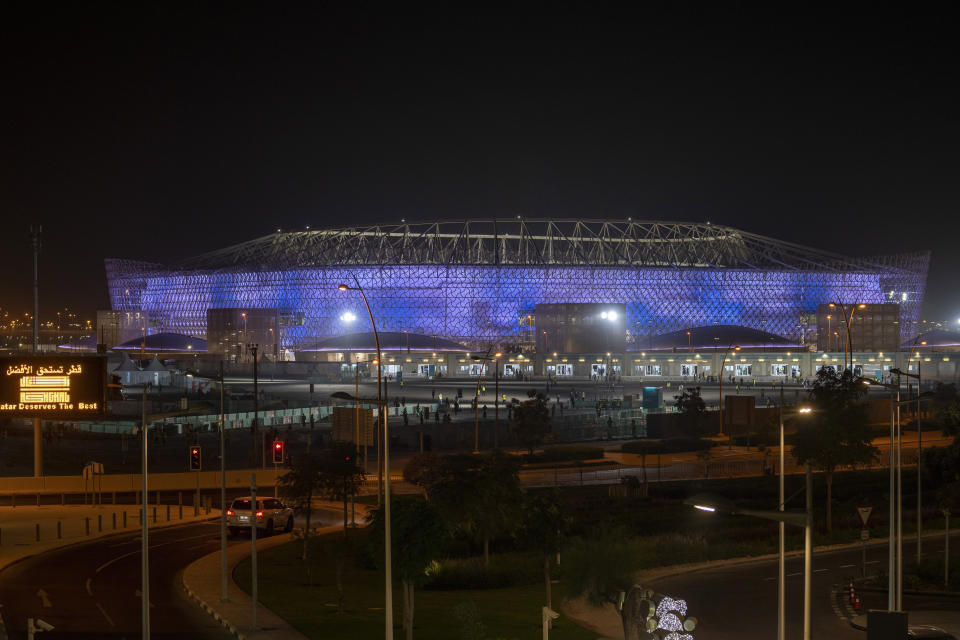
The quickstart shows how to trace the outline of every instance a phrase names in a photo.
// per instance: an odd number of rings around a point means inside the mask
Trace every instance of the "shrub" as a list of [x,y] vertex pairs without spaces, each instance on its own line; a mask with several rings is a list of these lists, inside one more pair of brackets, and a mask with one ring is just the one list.
[[535,583],[542,579],[542,560],[533,555],[509,554],[491,555],[489,566],[484,566],[481,558],[449,559],[434,562],[428,570],[428,581],[423,588],[431,590],[462,590],[502,588]]
[[540,453],[524,456],[524,461],[528,463],[541,463],[598,459],[604,457],[604,451],[602,447],[583,445],[562,445],[545,449]]
[[706,450],[710,448],[714,445],[713,441],[696,438],[670,438],[659,441],[647,440],[641,440],[629,442],[622,445],[621,450],[624,453],[641,453],[645,450],[647,454],[666,453],[674,453],[700,451]]

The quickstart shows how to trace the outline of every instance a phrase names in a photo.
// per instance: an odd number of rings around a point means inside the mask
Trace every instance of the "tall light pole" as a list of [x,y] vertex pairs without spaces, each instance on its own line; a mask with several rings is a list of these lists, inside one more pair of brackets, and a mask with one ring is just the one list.
[[500,351],[490,355],[493,348],[491,344],[484,356],[471,356],[471,359],[482,363],[478,378],[475,396],[475,439],[474,454],[479,453],[479,398],[481,382],[484,376],[485,368],[488,362],[494,362],[496,383],[495,388],[495,419],[494,442],[494,448],[497,448],[498,442],[498,430],[499,426],[498,413],[499,388],[498,386],[499,378],[498,374],[499,366],[499,358],[503,355]]
[[[718,512],[736,515],[743,515],[756,517],[805,528],[804,566],[803,640],[811,640],[812,586],[812,531],[813,521],[812,498],[812,478],[811,467],[808,463],[805,473],[806,507],[803,513],[783,511],[782,506],[776,511],[750,510],[737,508],[730,500],[720,497],[700,494],[683,501],[699,510],[712,513]],[[779,610],[778,631],[784,627],[783,621],[784,609]],[[781,568],[784,561],[781,555]]]
[[725,361],[731,349],[738,351],[742,348],[732,344],[727,347],[724,353],[721,363],[719,381],[720,379],[719,394],[720,422],[720,435],[723,435],[724,420],[723,403],[723,397],[722,393],[723,385],[723,379],[725,375]]
[[895,481],[895,470],[896,466],[895,451],[896,424],[895,415],[900,399],[900,393],[899,384],[880,383],[867,379],[863,379],[864,384],[883,387],[889,390],[891,395],[890,408],[890,457],[889,462],[890,466],[889,489],[890,500],[889,511],[889,540],[888,563],[888,610],[899,610],[900,595],[896,587],[900,581],[895,545],[896,539],[902,532],[898,531],[896,516],[896,506],[900,499]]
[[148,519],[147,514],[148,492],[148,439],[146,415],[146,396],[149,383],[144,383],[142,390],[142,413],[141,418],[142,452],[141,525],[141,593],[142,597],[141,608],[141,637],[145,640],[150,640],[150,620],[149,569]]
[[[785,640],[785,523],[782,519],[778,522],[779,542],[778,591],[778,640]],[[783,512],[785,508],[785,447],[784,424],[785,420],[784,405],[784,392],[783,385],[780,385],[780,399],[778,411],[779,425],[779,502],[778,511]],[[791,416],[811,413],[811,408],[803,407],[791,412]]]
[[913,374],[892,368],[891,372],[917,380],[917,404],[916,408],[917,414],[918,449],[917,476],[917,561],[918,565],[922,555],[922,447],[921,401],[922,365],[922,359],[916,350],[917,344],[926,345],[926,341],[921,341],[919,334],[911,347],[911,354],[908,358],[908,370],[910,361],[915,353],[918,365],[917,373]]
[[378,365],[377,369],[378,385],[378,409],[383,418],[383,468],[385,535],[385,640],[393,640],[392,570],[392,566],[390,498],[390,470],[388,420],[381,401],[380,384],[382,367],[378,364],[383,362],[377,330],[372,312],[364,291],[356,277],[354,276],[355,287],[351,287],[345,284],[338,285],[338,290],[343,291],[355,290],[359,291],[369,315],[375,341]]

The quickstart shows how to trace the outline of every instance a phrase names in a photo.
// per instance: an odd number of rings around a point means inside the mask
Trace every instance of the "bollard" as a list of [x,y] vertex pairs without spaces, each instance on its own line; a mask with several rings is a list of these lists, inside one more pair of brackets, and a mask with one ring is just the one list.
[[155,507],[154,506],[152,511],[153,517],[153,523],[156,524],[157,522],[157,508]]
[[112,512],[112,527],[115,531],[117,528],[117,523],[116,512]]
[[181,503],[179,506],[178,504],[179,510],[179,519],[183,520],[183,506]]
[[122,515],[122,528],[127,528],[127,512],[123,510]]
[[169,523],[170,519],[170,504],[167,504],[166,507],[166,519]]
[[39,542],[40,540],[40,525],[38,522],[35,526],[36,536],[36,541]]
[[144,508],[140,508],[142,509],[139,509],[139,525],[142,526],[144,521],[145,515]]
[[102,514],[98,514],[98,532],[102,532]]
[[85,534],[88,535],[90,534],[90,520],[89,516],[84,518],[85,522]]
[[62,524],[60,520],[58,520],[57,523],[57,538],[60,539],[62,538]]

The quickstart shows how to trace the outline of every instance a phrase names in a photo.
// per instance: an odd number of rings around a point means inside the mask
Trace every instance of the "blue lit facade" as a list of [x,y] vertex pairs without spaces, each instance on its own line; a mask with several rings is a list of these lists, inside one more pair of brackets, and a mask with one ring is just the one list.
[[[522,234],[477,232],[475,244],[462,243],[455,258],[448,249],[455,233],[434,234],[447,242],[433,248],[433,253],[402,254],[397,264],[360,264],[356,262],[385,262],[382,237],[379,249],[344,251],[341,265],[328,244],[322,247],[304,247],[304,239],[273,236],[269,254],[262,246],[243,245],[169,267],[126,260],[107,260],[109,291],[113,310],[145,311],[162,330],[204,337],[207,308],[269,308],[281,311],[281,346],[295,350],[329,337],[366,329],[366,314],[358,292],[338,292],[337,285],[358,280],[366,292],[381,331],[405,331],[447,338],[480,350],[493,342],[531,344],[535,327],[534,308],[537,303],[623,303],[626,307],[626,328],[631,336],[646,336],[711,324],[746,326],[802,341],[803,326],[821,302],[875,303],[899,302],[905,335],[920,314],[926,275],[927,256],[886,257],[882,262],[820,265],[814,252],[798,266],[767,256],[768,265],[756,267],[741,243],[735,260],[720,255],[687,257],[684,264],[665,265],[658,255],[622,258],[598,252],[601,241],[581,242],[583,251],[572,251],[570,234],[549,244],[551,256],[546,257],[546,232],[541,231],[536,260],[518,260],[524,250]],[[340,230],[341,242],[367,242],[358,230]],[[620,229],[618,252],[628,243],[657,243],[626,236]],[[400,232],[377,229],[384,238],[401,243]],[[277,249],[278,239],[288,244],[289,264],[283,265],[283,246]],[[716,239],[692,238],[716,252]],[[676,251],[676,246],[662,240],[657,251]],[[721,228],[728,243],[732,234],[728,228],[709,227],[713,232]],[[357,318],[352,324],[340,319],[349,311]],[[430,238],[420,233],[418,251]],[[267,263],[262,269],[249,266]]]

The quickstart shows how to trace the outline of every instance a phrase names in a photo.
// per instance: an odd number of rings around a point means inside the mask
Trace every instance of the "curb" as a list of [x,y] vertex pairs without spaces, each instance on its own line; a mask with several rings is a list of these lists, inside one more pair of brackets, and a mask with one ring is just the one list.
[[[708,561],[703,562],[652,568],[638,572],[638,577],[646,580],[667,578],[693,571],[775,560],[779,557],[778,552],[756,556],[749,556]],[[812,549],[814,554],[819,553],[839,551],[859,548],[865,543],[857,542],[817,546]],[[889,544],[889,537],[885,538],[874,538],[867,542],[865,546],[877,546]],[[785,558],[798,557],[803,555],[803,550],[794,550],[785,552]],[[939,529],[936,533],[923,533],[923,539],[943,536],[943,531]],[[904,541],[916,539],[916,534],[904,537]],[[960,529],[954,534],[950,535],[960,535]]]
[[180,583],[186,593],[206,612],[210,615],[222,626],[226,629],[239,640],[246,640],[246,636],[225,618],[214,608],[210,606],[189,587],[184,580],[184,572],[182,569],[178,574]]

